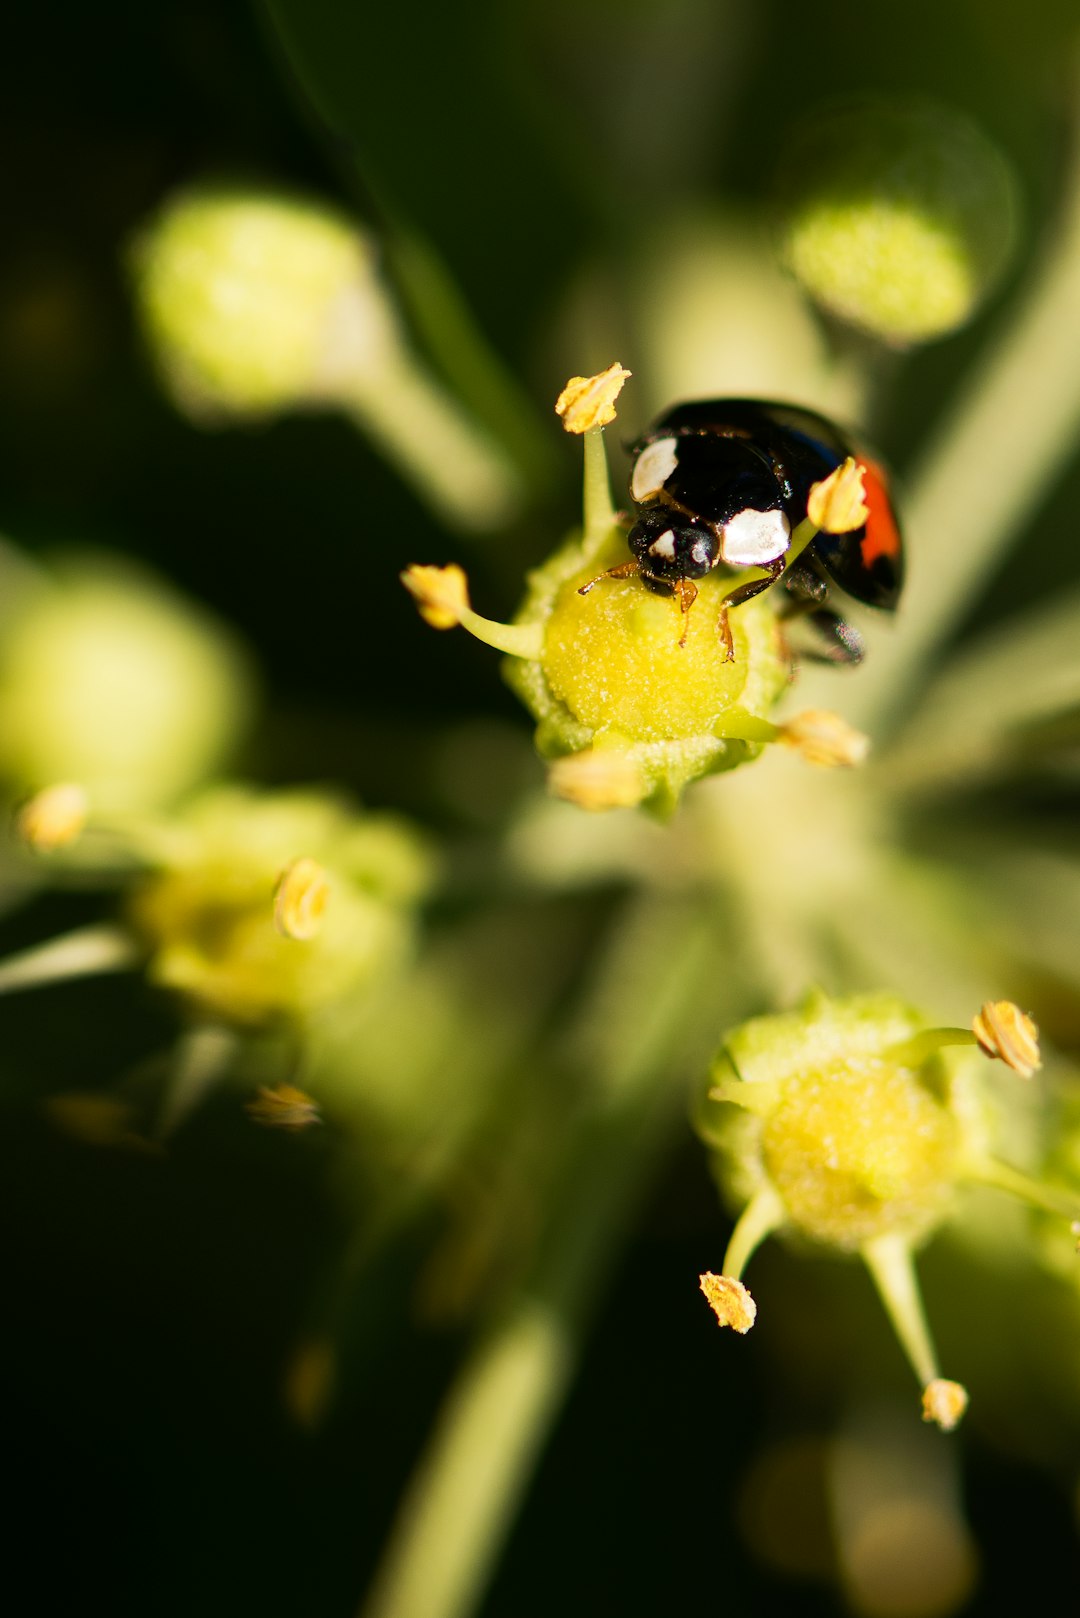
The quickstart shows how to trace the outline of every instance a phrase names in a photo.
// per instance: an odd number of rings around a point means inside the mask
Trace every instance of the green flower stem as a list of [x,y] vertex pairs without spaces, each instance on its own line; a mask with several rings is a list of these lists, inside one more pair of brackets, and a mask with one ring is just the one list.
[[890,1233],[865,1244],[861,1251],[895,1331],[922,1386],[926,1385],[938,1377],[937,1358],[930,1335],[916,1280],[910,1244],[903,1236]]
[[901,1066],[919,1068],[943,1049],[964,1046],[975,1046],[978,1042],[972,1031],[958,1028],[936,1028],[923,1031],[910,1039],[894,1046],[882,1053],[882,1060]]
[[[871,730],[902,719],[923,674],[958,620],[968,611],[1027,516],[1074,450],[1080,428],[1080,154],[1075,153],[1055,243],[997,342],[973,371],[945,419],[931,434],[931,446],[914,480],[902,514],[911,545],[912,567],[896,634],[879,637],[844,710],[852,722]],[[1080,86],[1073,93],[1080,114]]]
[[538,661],[542,655],[544,642],[544,625],[534,622],[508,624],[485,618],[469,609],[460,612],[459,623],[472,635],[484,643],[513,656],[529,661]]
[[[620,1237],[680,1120],[691,1047],[694,1061],[701,1060],[706,1039],[701,1020],[714,981],[717,943],[704,906],[669,905],[658,915],[658,901],[644,900],[633,928],[641,975],[648,974],[652,992],[643,997],[629,981],[606,1067],[596,1074],[595,1105],[566,1128],[554,1184],[544,1202],[554,1213],[514,1294],[482,1333],[453,1388],[406,1497],[366,1604],[362,1618],[465,1618],[479,1598],[528,1483],[530,1472],[568,1384],[590,1315],[605,1287]],[[600,1010],[611,1004],[611,983],[600,984]],[[715,1035],[716,1001],[709,1006],[709,1030]]]
[[1007,1192],[1032,1205],[1071,1221],[1080,1220],[1080,1194],[1058,1189],[1035,1180],[1018,1170],[995,1159],[985,1159],[973,1165],[966,1176],[974,1182]]
[[737,1222],[728,1245],[723,1262],[723,1275],[740,1280],[745,1267],[759,1245],[784,1223],[785,1213],[783,1203],[773,1187],[766,1185],[758,1191],[744,1209]]
[[39,987],[65,980],[136,967],[143,954],[132,936],[119,927],[103,925],[83,928],[12,955],[0,962],[0,993]]
[[207,1023],[187,1030],[177,1043],[168,1083],[155,1129],[155,1139],[166,1141],[226,1076],[241,1047],[241,1036],[234,1030],[222,1024]]
[[523,486],[510,462],[482,428],[468,420],[456,402],[423,371],[419,364],[403,347],[370,374],[352,379],[344,404],[360,428],[451,525],[466,532],[483,533],[503,527],[517,515],[523,503]]
[[594,427],[584,434],[584,446],[583,549],[587,558],[591,558],[605,542],[615,524],[617,515],[612,502],[608,469],[602,427]]
[[544,497],[560,470],[550,431],[508,367],[488,341],[449,272],[428,241],[394,215],[388,223],[386,249],[393,276],[423,347],[469,409],[506,451],[536,496]]

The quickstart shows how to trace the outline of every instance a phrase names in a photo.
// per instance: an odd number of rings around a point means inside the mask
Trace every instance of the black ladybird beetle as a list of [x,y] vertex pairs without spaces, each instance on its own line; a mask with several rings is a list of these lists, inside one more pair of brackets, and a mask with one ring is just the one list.
[[787,565],[793,532],[806,516],[810,489],[857,451],[827,418],[801,407],[766,401],[723,399],[683,403],[666,412],[634,446],[630,491],[635,513],[627,540],[634,559],[615,567],[580,588],[583,595],[604,578],[638,575],[650,591],[677,596],[684,619],[698,593],[694,582],[718,566],[763,568],[765,575],[738,585],[724,597],[718,626],[730,660],[734,655],[727,610],[747,601],[781,578],[786,595],[785,617],[806,612],[826,640],[815,656],[851,664],[863,657],[860,634],[825,606],[832,583],[858,601],[890,611],[896,607],[902,583],[903,563],[901,538],[882,469],[860,452],[868,519],[863,528],[839,535],[820,530],[794,563]]

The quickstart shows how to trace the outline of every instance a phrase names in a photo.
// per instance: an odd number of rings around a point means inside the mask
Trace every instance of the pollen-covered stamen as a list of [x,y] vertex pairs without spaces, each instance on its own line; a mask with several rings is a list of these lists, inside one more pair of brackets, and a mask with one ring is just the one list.
[[77,783],[59,783],[43,789],[23,804],[15,815],[14,828],[16,836],[35,853],[50,853],[69,846],[82,834],[89,816],[89,800],[85,789]]
[[302,857],[293,862],[282,874],[275,889],[273,915],[276,928],[283,937],[299,942],[308,942],[318,935],[331,891],[329,879],[323,867],[312,858]]
[[842,534],[856,531],[867,523],[870,513],[865,497],[864,477],[866,469],[850,456],[827,477],[811,487],[807,502],[807,516],[816,528],[831,534]]
[[637,503],[647,503],[657,497],[667,480],[676,469],[678,454],[678,439],[671,437],[655,440],[643,449],[635,462],[631,480],[630,497]]
[[935,1378],[924,1387],[922,1397],[923,1421],[935,1423],[942,1431],[951,1432],[959,1423],[967,1409],[969,1398],[967,1391],[960,1383],[942,1378]]
[[548,771],[548,788],[552,794],[587,810],[598,811],[636,806],[649,789],[637,763],[626,753],[616,749],[593,748],[555,760]]
[[[920,1383],[924,1389],[924,1412],[930,1389],[960,1388],[958,1384],[947,1383],[940,1377],[935,1352],[926,1319],[914,1267],[910,1240],[902,1233],[890,1232],[864,1244],[861,1251],[893,1326]],[[946,1394],[935,1392],[931,1397],[945,1409],[947,1405]],[[926,1418],[943,1424],[936,1413]],[[963,1410],[962,1406],[953,1421],[953,1426]]]
[[442,630],[450,629],[461,623],[463,615],[470,609],[466,575],[456,563],[441,567],[413,564],[401,573],[401,579],[406,588],[415,597],[421,615],[430,626]]
[[455,563],[444,567],[413,564],[400,574],[401,581],[417,601],[421,615],[432,627],[443,630],[460,625],[476,638],[516,657],[535,659],[539,657],[543,642],[543,629],[537,624],[505,624],[485,618],[473,611],[469,602],[466,575]]
[[1038,1031],[1035,1023],[1011,1001],[986,1002],[973,1020],[972,1030],[979,1046],[988,1057],[1000,1060],[1024,1078],[1031,1079],[1042,1066],[1038,1042]]
[[779,740],[799,753],[805,761],[821,767],[854,767],[864,762],[870,747],[869,738],[838,715],[828,710],[807,709],[779,728]]
[[739,512],[723,525],[720,552],[722,560],[730,565],[741,566],[760,566],[775,560],[786,553],[790,545],[791,527],[786,514],[780,510],[759,510],[748,508]]
[[263,1126],[296,1131],[321,1121],[319,1110],[314,1098],[293,1085],[281,1083],[272,1087],[260,1086],[257,1097],[246,1104],[246,1112],[257,1123]]
[[699,1285],[720,1325],[729,1327],[741,1334],[745,1334],[753,1325],[756,1318],[757,1306],[749,1291],[741,1281],[729,1276],[705,1272],[699,1276]]
[[559,395],[555,408],[567,432],[581,434],[594,428],[606,426],[616,418],[615,402],[625,382],[633,374],[614,361],[605,371],[589,377],[573,376]]

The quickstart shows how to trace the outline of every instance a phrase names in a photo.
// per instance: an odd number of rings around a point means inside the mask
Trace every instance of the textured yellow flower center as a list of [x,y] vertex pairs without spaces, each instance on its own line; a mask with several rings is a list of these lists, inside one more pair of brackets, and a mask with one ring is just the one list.
[[[770,606],[758,600],[736,608],[730,615],[735,657],[728,663],[717,627],[721,598],[732,587],[731,575],[713,574],[699,581],[699,596],[685,623],[675,599],[651,593],[639,579],[603,579],[584,597],[577,588],[596,575],[596,568],[571,578],[559,591],[547,626],[542,663],[549,687],[577,719],[600,735],[613,730],[638,741],[653,742],[688,738],[722,732],[724,715],[735,705],[758,713],[769,704],[777,685],[776,627]],[[767,680],[760,673],[763,663],[768,669]],[[678,644],[685,626],[685,645]]]
[[762,1149],[767,1173],[786,1205],[792,1224],[811,1237],[850,1249],[888,1231],[918,1234],[933,1226],[945,1212],[955,1174],[959,1143],[957,1122],[913,1071],[868,1058],[841,1062],[790,1080],[763,1126]]

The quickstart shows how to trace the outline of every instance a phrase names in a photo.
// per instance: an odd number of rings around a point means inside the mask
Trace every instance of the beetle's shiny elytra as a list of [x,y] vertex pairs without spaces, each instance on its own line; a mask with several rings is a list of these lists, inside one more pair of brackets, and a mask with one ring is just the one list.
[[[860,636],[825,604],[832,584],[860,602],[888,610],[896,607],[902,583],[902,543],[883,472],[825,418],[802,407],[767,401],[721,399],[683,403],[666,412],[635,445],[630,490],[635,512],[627,540],[633,558],[582,586],[584,594],[604,578],[637,575],[650,591],[677,596],[684,620],[698,594],[695,582],[722,564],[732,568],[761,567],[765,575],[737,586],[722,599],[719,627],[730,660],[734,653],[727,612],[783,579],[786,616],[807,612],[827,643],[816,655],[838,662],[857,662],[863,653]],[[793,566],[787,566],[792,534],[806,516],[810,489],[855,453],[863,469],[868,520],[861,529],[840,535],[820,530]]]

